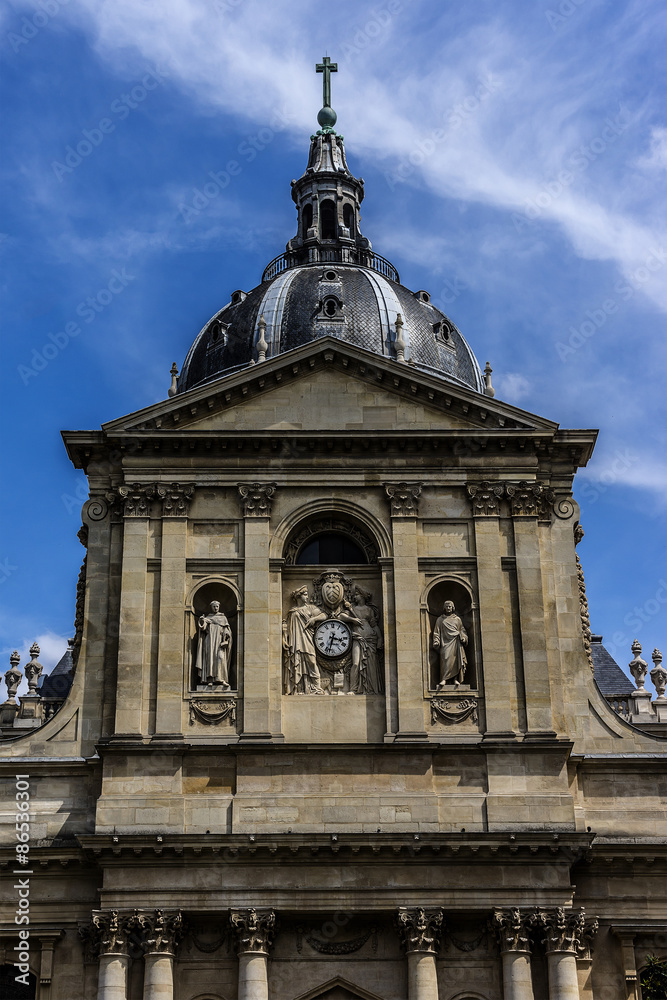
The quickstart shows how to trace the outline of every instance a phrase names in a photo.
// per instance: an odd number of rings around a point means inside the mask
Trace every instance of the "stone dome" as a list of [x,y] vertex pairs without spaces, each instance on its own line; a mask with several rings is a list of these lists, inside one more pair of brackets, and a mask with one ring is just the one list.
[[[201,329],[186,358],[175,389],[178,394],[252,364],[328,335],[390,358],[396,358],[483,393],[484,381],[477,360],[456,326],[431,303],[427,291],[412,292],[401,284],[398,273],[391,263],[373,251],[371,242],[360,231],[360,207],[364,197],[364,182],[349,171],[342,137],[327,124],[312,137],[306,172],[291,184],[298,217],[297,234],[288,241],[285,252],[271,261],[264,272],[261,284],[249,292],[235,291],[230,301]],[[397,321],[401,334],[397,342]]]

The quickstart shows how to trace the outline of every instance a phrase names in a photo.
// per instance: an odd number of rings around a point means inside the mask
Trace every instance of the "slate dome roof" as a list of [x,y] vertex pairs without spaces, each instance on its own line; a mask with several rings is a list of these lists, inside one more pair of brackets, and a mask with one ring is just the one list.
[[195,340],[186,358],[178,382],[178,391],[183,392],[241,368],[256,360],[260,316],[266,321],[267,358],[326,336],[332,336],[387,357],[395,357],[396,317],[400,313],[404,322],[405,359],[410,363],[483,393],[484,385],[479,365],[469,345],[453,323],[429,301],[427,293],[415,293],[368,267],[352,264],[317,264],[289,268],[246,294],[238,292],[204,327]]
[[[328,335],[382,355],[402,361],[483,393],[486,387],[476,357],[455,325],[431,303],[429,293],[404,288],[393,265],[372,250],[371,242],[360,232],[360,206],[364,196],[364,182],[350,173],[342,137],[327,123],[311,139],[309,159],[303,176],[292,182],[292,198],[297,206],[298,233],[287,243],[286,252],[270,262],[264,272],[261,284],[248,292],[234,291],[230,301],[212,317],[197,336],[185,360],[177,384],[169,393],[179,393]],[[334,111],[326,119],[335,121]]]

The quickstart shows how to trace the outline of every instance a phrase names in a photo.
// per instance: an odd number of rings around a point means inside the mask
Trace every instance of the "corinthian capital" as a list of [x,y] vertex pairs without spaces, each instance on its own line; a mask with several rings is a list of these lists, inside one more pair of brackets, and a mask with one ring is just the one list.
[[177,949],[185,933],[185,924],[180,911],[164,911],[160,909],[147,912],[136,910],[128,919],[128,928],[131,932],[134,939],[144,953],[158,953],[174,956]]
[[116,909],[109,911],[93,911],[90,925],[79,932],[87,948],[96,955],[127,954],[129,945],[129,932],[127,917],[121,917]]
[[157,489],[157,495],[162,501],[162,517],[187,517],[189,512],[190,503],[194,495],[195,489],[195,485],[191,483],[187,484],[175,483],[169,484],[158,484]]
[[246,952],[259,953],[268,955],[274,941],[276,930],[276,919],[275,912],[271,910],[248,908],[230,910],[230,921],[233,933],[235,937],[237,952],[241,953]]
[[238,488],[244,517],[271,517],[271,502],[277,487],[277,483],[256,483],[238,484]]
[[398,907],[396,918],[402,945],[406,952],[425,952],[436,954],[439,949],[441,937],[444,927],[444,913],[442,908],[418,908]]
[[551,488],[540,482],[528,482],[522,481],[517,484],[506,484],[506,495],[510,500],[511,516],[536,516],[542,519],[550,515],[551,506],[555,500],[555,493]]
[[484,481],[478,484],[466,484],[466,491],[471,502],[473,516],[500,516],[500,500],[504,494],[504,484]]
[[385,483],[386,494],[390,500],[392,517],[416,517],[418,513],[418,504],[422,489],[422,483],[398,482],[400,483]]
[[533,925],[540,936],[546,952],[570,952],[580,955],[590,951],[591,945],[598,928],[598,923],[596,919],[586,920],[584,909],[569,910],[559,907],[552,910],[539,910],[534,913],[532,920]]
[[497,938],[501,953],[508,952],[523,952],[530,953],[530,933],[533,922],[531,914],[516,908],[506,910],[494,909],[491,919],[491,926]]

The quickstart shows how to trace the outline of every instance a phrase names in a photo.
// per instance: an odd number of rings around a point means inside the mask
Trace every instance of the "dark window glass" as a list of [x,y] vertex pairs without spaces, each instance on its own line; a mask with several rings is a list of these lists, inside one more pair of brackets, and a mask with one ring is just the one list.
[[337,235],[336,216],[335,204],[330,200],[326,200],[321,203],[320,208],[321,238],[325,240],[330,239],[335,239]]
[[307,230],[312,227],[313,213],[313,209],[312,204],[305,204],[303,211],[303,235],[305,238]]
[[350,234],[353,235],[354,233],[354,211],[351,205],[347,204],[344,207],[344,223],[346,227],[350,230]]
[[300,551],[296,560],[296,564],[326,564],[332,566],[337,566],[347,564],[364,564],[368,561],[365,554],[355,542],[344,534],[330,533],[320,535],[306,543]]
[[36,978],[33,973],[29,973],[29,986],[22,983],[17,983],[15,978],[17,974],[20,974],[13,965],[7,964],[0,967],[0,996],[5,1000],[35,1000],[36,992]]

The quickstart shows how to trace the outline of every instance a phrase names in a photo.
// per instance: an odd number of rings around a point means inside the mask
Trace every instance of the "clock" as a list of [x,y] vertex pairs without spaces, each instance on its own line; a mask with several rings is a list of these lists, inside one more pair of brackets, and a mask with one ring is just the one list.
[[339,620],[331,618],[320,623],[315,630],[314,637],[316,649],[323,657],[338,658],[347,653],[351,644],[351,632],[347,625]]

